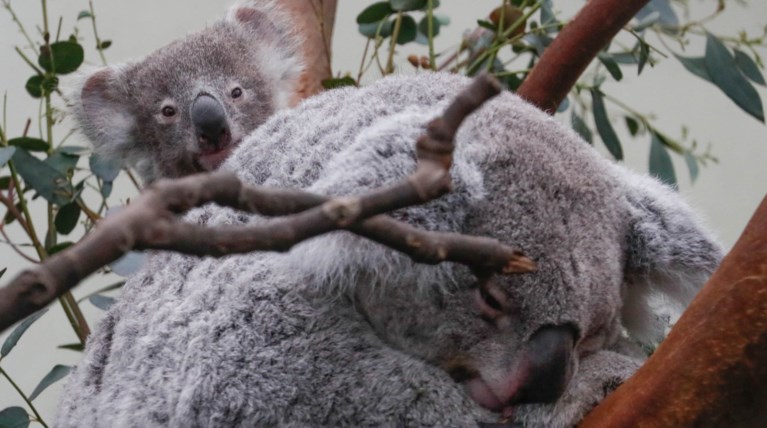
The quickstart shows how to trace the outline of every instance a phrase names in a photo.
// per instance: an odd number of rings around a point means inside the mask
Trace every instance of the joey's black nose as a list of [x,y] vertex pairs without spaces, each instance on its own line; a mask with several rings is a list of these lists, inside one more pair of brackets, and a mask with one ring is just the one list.
[[191,108],[191,120],[194,125],[197,138],[203,152],[215,151],[225,147],[231,142],[231,134],[225,110],[217,100],[208,94],[201,94],[194,101]]
[[547,403],[556,401],[564,391],[572,375],[572,365],[571,360],[575,341],[576,333],[573,327],[569,325],[562,325],[558,326],[547,326],[540,329],[532,335],[527,346],[528,363],[526,369],[523,384],[514,399],[515,403]]

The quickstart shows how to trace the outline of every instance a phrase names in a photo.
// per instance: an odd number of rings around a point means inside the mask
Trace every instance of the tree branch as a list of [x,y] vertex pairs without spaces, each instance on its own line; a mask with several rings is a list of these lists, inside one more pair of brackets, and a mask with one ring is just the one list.
[[[117,259],[132,249],[151,249],[172,250],[187,254],[219,256],[263,250],[286,251],[298,242],[333,230],[346,229],[410,255],[416,261],[431,263],[454,261],[467,264],[476,269],[506,273],[527,272],[535,268],[534,263],[519,252],[492,239],[423,231],[379,214],[436,199],[450,190],[449,168],[452,162],[455,134],[462,121],[485,101],[500,92],[499,82],[485,74],[479,77],[455,99],[441,118],[434,119],[417,143],[418,164],[415,172],[399,183],[356,197],[329,198],[300,191],[273,189],[256,186],[243,186],[233,173],[223,172],[196,175],[174,180],[162,180],[149,187],[137,200],[124,210],[104,220],[78,244],[52,256],[36,267],[22,272],[7,287],[0,289],[0,331],[49,303],[101,267]],[[177,215],[210,202],[241,210],[269,215],[290,215],[257,225],[209,227],[182,222]]]
[[553,114],[586,68],[601,50],[631,19],[650,0],[590,0],[562,30],[558,36],[545,51],[538,62],[517,91],[520,96],[548,113]]

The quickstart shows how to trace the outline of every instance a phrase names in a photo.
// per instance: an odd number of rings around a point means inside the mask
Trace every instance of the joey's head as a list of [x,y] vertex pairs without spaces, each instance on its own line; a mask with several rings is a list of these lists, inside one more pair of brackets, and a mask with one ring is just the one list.
[[84,76],[75,98],[74,110],[79,125],[98,153],[106,157],[116,159],[137,170],[146,183],[163,177],[172,178],[218,168],[243,138],[261,124],[276,110],[287,106],[301,71],[301,64],[297,59],[295,37],[287,31],[274,2],[250,2],[248,6],[234,7],[228,18],[204,30],[174,42],[152,53],[141,61],[102,68]]

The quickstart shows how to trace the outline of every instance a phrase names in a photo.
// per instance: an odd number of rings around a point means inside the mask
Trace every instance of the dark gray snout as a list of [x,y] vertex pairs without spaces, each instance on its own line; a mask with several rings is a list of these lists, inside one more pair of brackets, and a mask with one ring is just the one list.
[[198,142],[203,153],[218,151],[228,146],[231,142],[231,134],[226,113],[222,105],[214,98],[207,94],[201,94],[194,101],[191,108],[191,119],[194,126]]
[[568,325],[561,326],[550,326],[544,327],[534,333],[528,344],[526,355],[527,361],[523,384],[514,398],[514,403],[546,403],[555,402],[564,391],[572,375],[572,364],[571,360],[574,347],[576,333],[572,327]]

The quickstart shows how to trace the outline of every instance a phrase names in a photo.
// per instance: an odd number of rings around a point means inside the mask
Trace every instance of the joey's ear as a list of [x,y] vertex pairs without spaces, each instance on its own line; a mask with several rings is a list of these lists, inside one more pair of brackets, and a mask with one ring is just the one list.
[[131,136],[136,123],[135,118],[131,112],[129,106],[130,101],[124,88],[123,73],[119,67],[106,67],[84,75],[74,89],[75,93],[72,97],[75,101],[73,108],[78,125],[85,135],[90,139],[95,151],[106,157],[117,159],[122,159],[125,151],[129,149],[133,140]]
[[644,344],[655,345],[662,338],[666,324],[664,312],[681,310],[694,296],[717,267],[722,257],[722,248],[712,235],[706,230],[699,219],[684,202],[679,194],[652,178],[625,171],[620,177],[626,185],[626,198],[630,225],[628,234],[625,277],[627,290],[624,303],[623,316],[624,324],[631,335]]
[[277,98],[277,108],[287,107],[298,86],[300,76],[304,68],[301,52],[302,37],[291,21],[284,4],[276,0],[250,0],[240,2],[231,8],[227,17],[227,21],[237,26],[246,32],[248,45],[253,49],[253,65],[262,70],[264,75],[273,81]]

